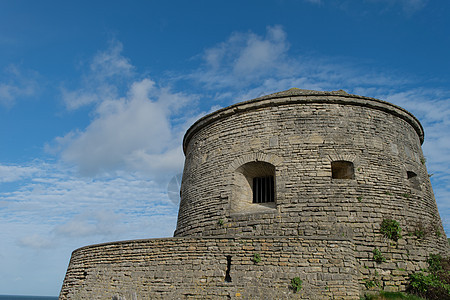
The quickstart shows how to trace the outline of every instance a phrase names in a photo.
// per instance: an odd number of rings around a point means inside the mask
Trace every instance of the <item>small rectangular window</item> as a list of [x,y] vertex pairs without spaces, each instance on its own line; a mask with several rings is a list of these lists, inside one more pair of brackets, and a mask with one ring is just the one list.
[[414,189],[421,190],[420,186],[420,182],[416,173],[412,171],[407,171],[407,178],[411,185]]
[[332,173],[332,178],[335,179],[354,179],[354,167],[352,162],[346,161],[334,161],[331,163]]
[[272,176],[268,176],[264,177],[254,177],[253,180],[253,203],[263,203],[274,202],[274,177]]

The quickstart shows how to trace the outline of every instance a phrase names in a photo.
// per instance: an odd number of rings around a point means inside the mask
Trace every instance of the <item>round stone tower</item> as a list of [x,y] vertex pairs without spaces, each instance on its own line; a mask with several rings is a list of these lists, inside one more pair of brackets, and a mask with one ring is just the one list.
[[292,89],[230,106],[201,118],[187,131],[183,143],[186,158],[181,190],[181,199],[177,227],[174,238],[122,241],[84,247],[73,251],[59,299],[137,299],[225,299],[359,299],[372,289],[382,289],[386,291],[406,291],[409,275],[427,266],[428,254],[448,255],[449,246],[441,223],[421,148],[424,136],[422,126],[414,116],[400,107],[376,99],[347,94],[343,91],[327,92]]
[[[186,157],[181,190],[181,200],[175,236],[284,236],[345,237],[354,241],[356,245],[367,246],[383,242],[384,237],[379,228],[384,219],[395,220],[399,223],[405,238],[399,241],[410,250],[416,246],[431,251],[446,251],[448,246],[434,197],[421,147],[424,137],[423,127],[412,114],[397,106],[377,99],[348,94],[344,91],[324,92],[296,89],[291,89],[223,108],[202,118],[189,128],[184,138],[183,145]],[[413,243],[417,230],[427,231],[419,243]]]

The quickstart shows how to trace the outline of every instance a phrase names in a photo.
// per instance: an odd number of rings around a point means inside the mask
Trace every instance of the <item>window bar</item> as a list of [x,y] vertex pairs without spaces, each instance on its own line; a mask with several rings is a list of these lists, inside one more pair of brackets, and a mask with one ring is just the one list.
[[257,204],[258,203],[261,203],[261,178],[258,178],[257,180],[258,184],[256,185],[258,192],[256,199]]
[[274,196],[273,190],[273,186],[274,182],[273,183],[273,178],[271,175],[269,178],[269,202],[274,202],[273,196]]
[[257,199],[256,194],[256,190],[257,178],[253,178],[253,203],[256,203]]
[[261,199],[261,203],[265,203],[265,178],[263,178],[265,177],[261,178],[261,183],[262,181],[261,188],[261,195],[262,193],[261,197],[262,195]]
[[269,196],[268,190],[269,186],[269,177],[266,177],[264,178],[265,182],[265,195],[264,202],[266,203],[270,201]]
[[258,186],[259,190],[258,199],[258,203],[262,203],[262,196],[263,198],[262,187],[263,183],[261,178],[258,178],[259,185]]

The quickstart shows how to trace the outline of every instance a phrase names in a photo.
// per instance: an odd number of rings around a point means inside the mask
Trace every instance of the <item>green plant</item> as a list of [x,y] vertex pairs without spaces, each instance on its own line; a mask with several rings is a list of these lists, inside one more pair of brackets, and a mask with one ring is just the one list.
[[438,225],[436,225],[435,224],[434,229],[435,234],[438,238],[442,236],[442,234]]
[[252,260],[255,264],[259,263],[261,260],[260,254],[258,253],[254,253]]
[[384,219],[381,224],[380,231],[383,235],[385,237],[394,241],[397,241],[402,238],[401,231],[402,230],[399,224],[396,220],[390,219]]
[[368,294],[361,298],[361,300],[386,300],[390,299],[395,300],[425,300],[422,298],[414,295],[402,293],[403,292],[391,292],[381,291],[377,294]]
[[425,165],[426,161],[426,158],[424,157],[423,156],[420,160],[423,165]]
[[429,266],[428,270],[431,272],[435,272],[443,270],[442,269],[442,258],[440,254],[430,254],[428,259],[427,260],[428,266]]
[[293,288],[294,292],[295,293],[301,290],[302,289],[302,285],[303,281],[298,277],[293,277],[295,278],[291,279],[291,287]]
[[225,225],[224,224],[224,220],[223,219],[219,219],[218,221],[218,225],[221,226]]
[[409,279],[409,289],[411,292],[427,299],[450,299],[450,258],[443,258],[438,254],[430,254],[427,260],[428,265],[428,269],[410,274]]
[[425,232],[423,228],[421,227],[419,227],[414,230],[414,235],[419,239],[423,238],[425,234]]
[[393,196],[391,195],[393,195],[391,192],[387,191],[383,192],[387,195]]
[[365,279],[364,282],[364,284],[367,289],[371,289],[376,287],[377,285],[378,287],[378,283],[377,282],[373,280]]
[[[416,272],[409,275],[410,282],[410,286],[414,292],[415,292],[420,296],[426,297],[428,299],[448,299],[450,296],[450,285],[444,282],[435,274],[425,274],[421,272]],[[437,298],[428,296],[431,293],[436,294]]]
[[363,197],[362,196],[358,196],[357,199],[359,202],[362,202]]
[[411,195],[407,193],[403,193],[402,196],[408,199],[412,196]]
[[386,258],[384,257],[379,249],[376,248],[372,251],[373,255],[373,259],[378,263],[386,262]]

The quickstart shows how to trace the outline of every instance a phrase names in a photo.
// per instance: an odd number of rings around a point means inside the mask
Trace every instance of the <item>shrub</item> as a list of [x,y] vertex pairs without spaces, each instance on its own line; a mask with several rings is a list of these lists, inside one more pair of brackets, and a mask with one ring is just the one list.
[[438,272],[442,270],[442,259],[441,255],[437,254],[430,254],[428,260],[427,258],[427,262],[429,266],[428,270],[433,273],[434,273]]
[[429,268],[423,272],[416,272],[409,275],[409,288],[411,292],[427,299],[450,299],[450,258],[443,258],[438,254],[430,254],[430,255],[427,261]]
[[395,241],[398,241],[398,239],[402,238],[401,234],[401,230],[402,230],[399,224],[396,220],[390,219],[384,219],[381,224],[380,231],[385,237]]
[[415,296],[416,295],[405,294],[401,292],[391,292],[381,291],[377,294],[368,294],[364,296],[361,300],[386,300],[390,299],[395,300],[424,300],[423,298]]

